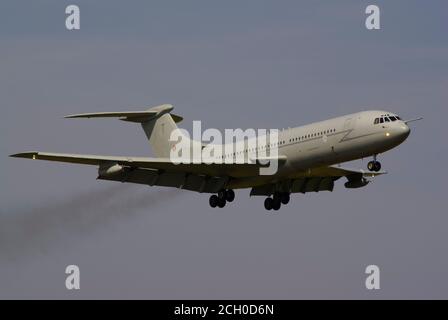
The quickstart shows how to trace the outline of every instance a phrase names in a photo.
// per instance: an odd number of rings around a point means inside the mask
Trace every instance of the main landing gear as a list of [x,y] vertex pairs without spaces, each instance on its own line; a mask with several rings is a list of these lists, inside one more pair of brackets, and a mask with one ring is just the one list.
[[289,203],[290,199],[290,194],[288,193],[283,193],[275,192],[272,198],[270,197],[266,198],[264,202],[264,206],[266,210],[274,210],[276,211],[280,209],[282,203],[283,204],[285,205]]
[[214,208],[216,207],[223,208],[226,204],[226,202],[232,202],[235,198],[235,194],[233,190],[231,189],[226,189],[228,190],[223,190],[219,191],[217,195],[214,195],[210,196],[209,201],[210,206]]
[[367,167],[369,171],[379,172],[381,169],[381,164],[380,162],[376,160],[376,155],[374,155],[373,160],[373,161],[368,162]]

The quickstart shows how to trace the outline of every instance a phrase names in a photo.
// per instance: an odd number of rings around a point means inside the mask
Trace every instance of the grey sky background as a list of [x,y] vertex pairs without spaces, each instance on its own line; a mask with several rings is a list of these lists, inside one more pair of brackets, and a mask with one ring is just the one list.
[[[0,298],[59,298],[218,299],[399,298],[448,298],[448,280],[446,190],[448,154],[446,143],[448,69],[447,2],[439,1],[256,1],[1,1],[0,6],[0,155],[1,190],[0,195]],[[191,128],[192,120],[202,120],[205,128],[278,128],[294,126],[362,110],[378,108],[393,111],[405,118],[422,116],[426,119],[412,125],[412,134],[402,146],[379,157],[388,173],[361,190],[347,190],[339,180],[333,193],[294,195],[290,204],[275,214],[265,214],[262,196],[250,199],[248,190],[238,191],[236,201],[221,211],[208,208],[208,195],[96,181],[96,168],[7,158],[8,154],[31,150],[94,154],[146,156],[152,154],[140,126],[112,120],[65,120],[62,116],[79,112],[138,110],[163,103],[173,103],[176,113],[186,117],[182,127]],[[73,2],[81,8],[81,31],[70,32],[65,29],[65,7]],[[74,292],[65,290],[65,266],[76,263],[81,269],[81,290]],[[381,7],[381,31],[366,31],[364,10],[369,3]],[[371,263],[381,268],[381,290],[366,291],[364,269]],[[365,167],[367,160],[352,164]]]

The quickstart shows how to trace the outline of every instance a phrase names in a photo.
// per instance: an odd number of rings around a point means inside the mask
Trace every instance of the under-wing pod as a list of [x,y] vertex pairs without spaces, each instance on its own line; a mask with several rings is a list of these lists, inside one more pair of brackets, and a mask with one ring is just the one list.
[[360,179],[350,179],[343,185],[347,188],[353,189],[354,188],[360,188],[365,186],[371,181],[363,177],[358,178]]
[[99,177],[110,177],[118,174],[122,172],[124,168],[120,165],[116,163],[110,163],[108,164],[104,164],[99,166],[98,173]]

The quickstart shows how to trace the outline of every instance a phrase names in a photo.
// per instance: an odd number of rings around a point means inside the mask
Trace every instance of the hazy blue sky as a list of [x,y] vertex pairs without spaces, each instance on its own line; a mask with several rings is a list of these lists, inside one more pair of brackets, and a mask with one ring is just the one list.
[[[0,170],[2,185],[0,196],[0,298],[283,298],[448,298],[448,280],[446,189],[448,155],[446,134],[448,83],[447,1],[438,1],[34,1],[7,1],[0,1],[0,97],[1,109]],[[236,201],[222,210],[208,208],[208,195],[97,181],[95,168],[7,158],[9,154],[30,150],[59,152],[149,156],[151,152],[140,126],[112,120],[65,120],[64,115],[83,112],[139,109],[170,102],[185,119],[183,126],[190,129],[193,120],[203,120],[203,126],[219,128],[278,128],[295,126],[361,110],[378,108],[393,111],[405,118],[422,116],[426,119],[412,125],[412,134],[402,146],[381,156],[382,165],[389,173],[361,190],[347,190],[339,180],[333,193],[294,195],[290,204],[275,214],[265,213],[262,196],[250,199],[248,190],[238,191]],[[365,266],[376,263],[381,269],[381,290],[372,292],[364,289]],[[81,270],[81,291],[70,292],[65,289],[65,265],[78,264]],[[81,8],[81,31],[65,30],[65,7],[73,2]],[[364,26],[366,5],[377,4],[381,10],[381,31],[368,31]],[[364,168],[366,161],[352,164]]]

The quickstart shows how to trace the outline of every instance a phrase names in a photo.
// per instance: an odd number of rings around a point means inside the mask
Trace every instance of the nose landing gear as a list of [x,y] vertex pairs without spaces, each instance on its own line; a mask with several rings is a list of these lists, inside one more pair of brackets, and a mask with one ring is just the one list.
[[368,162],[367,167],[369,171],[379,172],[381,169],[381,164],[380,162],[376,160],[376,155],[374,155],[373,160],[373,161]]

